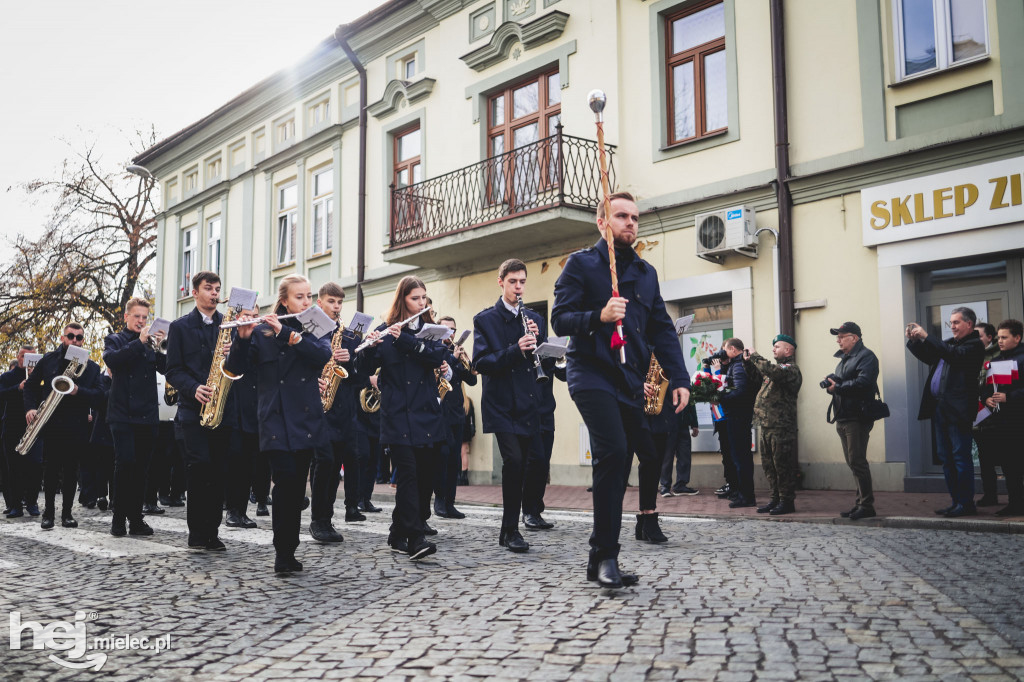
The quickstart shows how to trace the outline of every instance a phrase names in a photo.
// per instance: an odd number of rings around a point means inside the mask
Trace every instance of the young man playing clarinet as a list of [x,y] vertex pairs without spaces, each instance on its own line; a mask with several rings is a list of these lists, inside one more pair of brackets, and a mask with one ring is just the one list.
[[[675,331],[660,294],[657,271],[632,251],[638,230],[639,212],[633,196],[623,191],[609,196],[610,216],[605,215],[604,205],[599,206],[596,223],[601,232],[613,240],[619,296],[612,296],[609,248],[604,236],[593,247],[571,254],[556,284],[551,326],[557,334],[573,336],[568,351],[567,376],[569,391],[589,431],[593,461],[593,489],[594,523],[587,573],[588,580],[596,580],[602,587],[617,588],[638,582],[636,575],[621,574],[618,565],[619,539],[626,474],[634,452],[639,458],[641,515],[649,516],[642,523],[657,525],[656,502],[661,460],[655,450],[643,409],[645,391],[644,384],[652,349],[669,378],[675,412],[683,411],[689,399],[689,378]],[[625,363],[621,362],[619,348],[612,348],[612,337],[620,320],[625,330]]]
[[150,337],[148,321],[150,305],[146,299],[133,298],[125,306],[125,330],[106,336],[103,359],[110,371],[112,380],[109,393],[107,417],[114,443],[115,452],[112,493],[115,501],[110,533],[116,537],[130,535],[153,535],[153,530],[143,519],[143,500],[149,466],[156,444],[159,415],[156,373],[166,373],[166,354],[156,352],[150,340],[162,341],[163,331],[155,337]]
[[544,361],[539,371],[533,350],[547,339],[546,323],[540,315],[520,306],[527,276],[526,265],[519,259],[509,259],[501,264],[498,274],[498,285],[502,293],[495,305],[477,314],[474,319],[474,367],[483,377],[482,416],[484,433],[495,433],[502,459],[502,495],[504,508],[499,544],[514,552],[527,552],[529,547],[518,530],[520,510],[524,513],[526,529],[545,530],[551,527],[540,517],[547,467],[543,461],[545,454],[541,433],[541,392],[538,381],[548,381],[555,361]]

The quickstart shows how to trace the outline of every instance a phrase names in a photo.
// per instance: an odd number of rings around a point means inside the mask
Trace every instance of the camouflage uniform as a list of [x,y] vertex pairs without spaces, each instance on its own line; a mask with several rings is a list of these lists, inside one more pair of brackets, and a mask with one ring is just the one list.
[[776,364],[753,351],[747,364],[753,367],[762,379],[762,385],[757,395],[754,410],[754,422],[761,427],[760,440],[762,466],[769,483],[772,501],[791,502],[795,499],[795,490],[798,477],[797,444],[797,395],[802,383],[801,372],[794,361]]

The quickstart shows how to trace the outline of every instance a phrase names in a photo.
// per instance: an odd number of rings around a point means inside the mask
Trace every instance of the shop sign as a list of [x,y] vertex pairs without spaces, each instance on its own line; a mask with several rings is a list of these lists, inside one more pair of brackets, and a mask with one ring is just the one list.
[[1020,221],[1024,221],[1024,157],[1010,159],[863,189],[861,193],[863,224],[863,242],[866,246],[949,233]]

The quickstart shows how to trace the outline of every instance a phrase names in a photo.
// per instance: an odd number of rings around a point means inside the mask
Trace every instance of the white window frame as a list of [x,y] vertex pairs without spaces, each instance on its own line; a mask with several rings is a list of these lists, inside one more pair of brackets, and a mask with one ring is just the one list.
[[330,118],[330,97],[328,95],[310,104],[307,108],[307,119],[309,130],[318,130],[328,125]]
[[276,144],[280,147],[289,144],[295,140],[296,136],[296,129],[295,120],[294,116],[285,120],[279,121],[275,126],[275,138]]
[[174,178],[166,182],[165,187],[164,194],[166,198],[165,201],[165,207],[177,203],[179,199],[178,190],[178,178]]
[[[332,249],[334,200],[333,191],[333,168],[327,167],[313,173],[312,185],[314,193],[311,213],[312,227],[310,231],[310,252],[314,257],[329,253]],[[331,183],[326,191],[316,194],[318,183],[317,178],[328,173],[332,174]],[[323,230],[322,241],[324,247],[319,252],[315,248],[318,228]],[[323,220],[318,227],[318,212],[323,214]]]
[[198,167],[194,167],[186,172],[184,176],[183,196],[186,193],[194,193],[198,191],[199,187],[199,171]]
[[[400,80],[412,80],[418,74],[417,53],[413,52],[405,57],[400,61],[401,74],[399,74]],[[413,72],[411,75],[408,73],[410,64],[413,68]]]
[[[283,206],[284,193],[291,188],[296,187],[296,183],[292,182],[278,187],[278,203],[277,226],[275,233],[275,262],[278,267],[284,266],[294,262],[296,257],[295,248],[295,238],[297,225],[298,209],[298,198],[294,206]],[[288,236],[283,254],[281,249],[282,243],[282,229],[288,230]]]
[[952,58],[953,53],[951,25],[952,26],[950,0],[932,0],[935,25],[936,67],[927,70],[908,75],[906,73],[902,0],[893,0],[894,50],[896,61],[897,82],[907,81],[937,73],[956,67],[988,59],[991,53],[991,43],[987,13],[987,3],[982,0],[978,2],[982,10],[986,51],[982,54],[954,62]]
[[219,154],[207,159],[205,163],[206,171],[206,180],[208,183],[212,181],[219,180],[223,173],[223,161],[221,155]]
[[199,270],[193,271],[198,264],[198,226],[194,225],[188,228],[184,228],[181,233],[181,242],[182,246],[179,287],[179,298],[187,298],[191,296],[191,279]]
[[[207,220],[207,265],[206,269],[220,274],[222,263],[222,239],[223,223],[219,214]],[[216,225],[216,233],[213,231]],[[214,257],[214,249],[217,251]]]

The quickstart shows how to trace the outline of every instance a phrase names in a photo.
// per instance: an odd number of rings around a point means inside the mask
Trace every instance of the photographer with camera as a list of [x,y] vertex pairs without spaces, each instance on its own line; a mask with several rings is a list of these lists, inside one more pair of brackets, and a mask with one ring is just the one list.
[[[727,364],[724,365],[725,387],[720,399],[725,415],[725,423],[729,447],[736,470],[737,480],[737,494],[731,498],[730,508],[756,507],[753,479],[753,457],[751,449],[751,436],[754,402],[759,387],[748,379],[742,356],[744,348],[743,342],[738,338],[730,338],[723,342],[722,350],[727,358]],[[722,367],[722,360],[715,358],[710,365],[716,370]]]
[[[727,499],[732,502],[739,493],[739,488],[736,469],[730,448],[725,420],[718,420],[713,423],[713,433],[717,434],[722,462],[725,483],[714,492],[719,499]],[[717,360],[720,366],[728,363],[729,357],[723,348],[702,359],[703,371],[713,372],[712,363]]]
[[876,355],[863,345],[860,326],[853,322],[844,322],[841,326],[829,330],[836,337],[840,350],[833,355],[841,360],[834,371],[818,384],[833,397],[828,409],[828,423],[835,423],[843,449],[845,459],[855,478],[857,487],[856,503],[852,509],[841,513],[841,517],[857,520],[876,516],[873,494],[871,474],[866,455],[870,432],[875,420],[865,415],[864,406],[873,400],[877,387],[879,364]]

